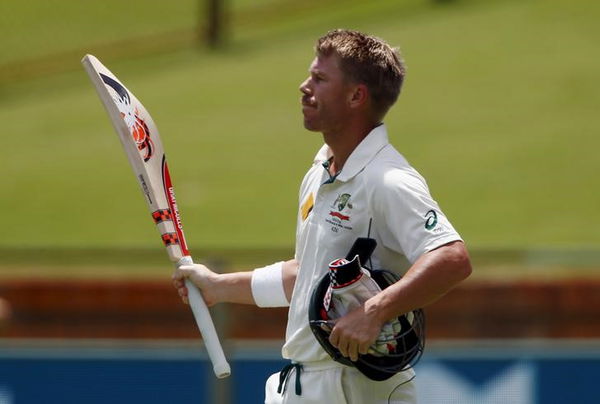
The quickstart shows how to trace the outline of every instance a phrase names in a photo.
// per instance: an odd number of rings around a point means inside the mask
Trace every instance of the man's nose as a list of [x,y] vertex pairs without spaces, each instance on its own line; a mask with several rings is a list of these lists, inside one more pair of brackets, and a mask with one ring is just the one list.
[[311,93],[310,92],[309,85],[310,78],[305,79],[300,85],[299,89],[302,93],[307,94]]

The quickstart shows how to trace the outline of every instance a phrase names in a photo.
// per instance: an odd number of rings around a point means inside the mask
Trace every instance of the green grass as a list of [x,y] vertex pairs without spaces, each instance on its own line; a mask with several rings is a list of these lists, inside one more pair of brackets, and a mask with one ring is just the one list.
[[129,36],[141,36],[161,32],[175,31],[196,26],[199,13],[197,0],[180,0],[168,2],[157,0],[135,0],[131,1],[105,0],[101,1],[49,0],[22,2],[7,1],[0,3],[0,19],[3,33],[1,41],[0,64],[42,57],[105,42],[119,41]]
[[[426,176],[433,194],[471,247],[597,246],[600,242],[600,196],[599,121],[596,116],[600,104],[599,5],[590,1],[461,1],[441,6],[425,1],[307,1],[302,8],[291,2],[264,1],[259,11],[246,10],[232,34],[230,47],[217,53],[191,49],[108,62],[108,66],[148,108],[157,124],[166,148],[189,244],[205,248],[284,247],[293,246],[298,184],[322,140],[319,134],[307,133],[301,126],[298,88],[312,57],[313,41],[327,29],[342,26],[366,30],[402,47],[410,71],[400,100],[387,119],[393,143]],[[118,140],[85,73],[81,70],[1,85],[0,90],[0,120],[3,124],[2,191],[0,202],[5,231],[0,236],[1,247],[59,246],[68,247],[156,246],[160,244]],[[48,53],[94,45],[101,26],[91,26],[89,35],[79,19],[68,29],[38,17],[39,32],[22,40],[43,48],[51,42],[44,30],[56,31],[57,44]],[[144,27],[137,27],[135,33],[191,25],[193,18],[179,2],[177,16],[145,18]],[[131,34],[124,18],[123,31],[111,38],[118,39]],[[30,50],[18,57],[26,59],[36,55]],[[77,38],[68,37],[62,30],[78,33]],[[71,13],[85,15],[84,11],[74,8]]]
[[[33,0],[25,2],[4,1],[0,3],[0,24],[3,34],[0,40],[0,65],[13,64],[70,52],[74,49],[82,49],[107,43],[119,43],[124,46],[123,39],[150,37],[156,40],[163,36],[180,35],[188,31],[202,31],[206,24],[206,0],[176,0],[172,1],[152,0],[134,0],[126,1],[114,0],[92,1],[68,0]],[[228,0],[224,7],[229,14],[243,17],[248,13],[254,13],[284,5],[291,0]]]

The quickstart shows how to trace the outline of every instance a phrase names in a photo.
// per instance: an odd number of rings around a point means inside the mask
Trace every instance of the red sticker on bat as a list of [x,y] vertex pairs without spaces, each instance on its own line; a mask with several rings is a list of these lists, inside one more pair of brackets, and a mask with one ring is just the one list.
[[166,233],[161,236],[164,244],[167,246],[175,245],[180,243],[178,236],[176,233]]
[[157,224],[158,224],[165,221],[169,221],[173,219],[172,218],[171,211],[168,209],[159,209],[161,210],[154,211],[152,214],[153,219],[156,225]]
[[177,233],[183,256],[187,256],[190,255],[187,246],[183,232],[182,224],[179,213],[169,172],[165,157],[163,156],[162,164],[163,170],[163,182],[164,190],[170,209],[172,215],[176,233]]

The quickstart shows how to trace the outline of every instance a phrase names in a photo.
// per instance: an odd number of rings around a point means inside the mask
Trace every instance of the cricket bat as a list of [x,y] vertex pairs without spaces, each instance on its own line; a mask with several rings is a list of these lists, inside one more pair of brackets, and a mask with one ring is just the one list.
[[[120,139],[143,194],[171,261],[177,266],[193,264],[186,242],[166,159],[159,133],[149,113],[134,95],[94,56],[86,55],[81,61],[93,84],[107,112]],[[186,280],[189,302],[199,329],[201,333],[216,376],[222,378],[229,376],[231,372],[223,351],[208,309],[199,291],[191,281]]]

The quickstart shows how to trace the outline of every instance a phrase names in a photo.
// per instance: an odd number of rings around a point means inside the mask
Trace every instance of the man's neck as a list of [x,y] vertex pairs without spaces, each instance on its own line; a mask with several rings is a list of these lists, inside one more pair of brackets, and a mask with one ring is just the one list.
[[378,124],[365,124],[363,125],[358,125],[348,126],[346,130],[333,132],[323,132],[324,140],[331,150],[333,157],[331,164],[329,166],[329,171],[332,176],[340,172],[351,154],[356,148]]

